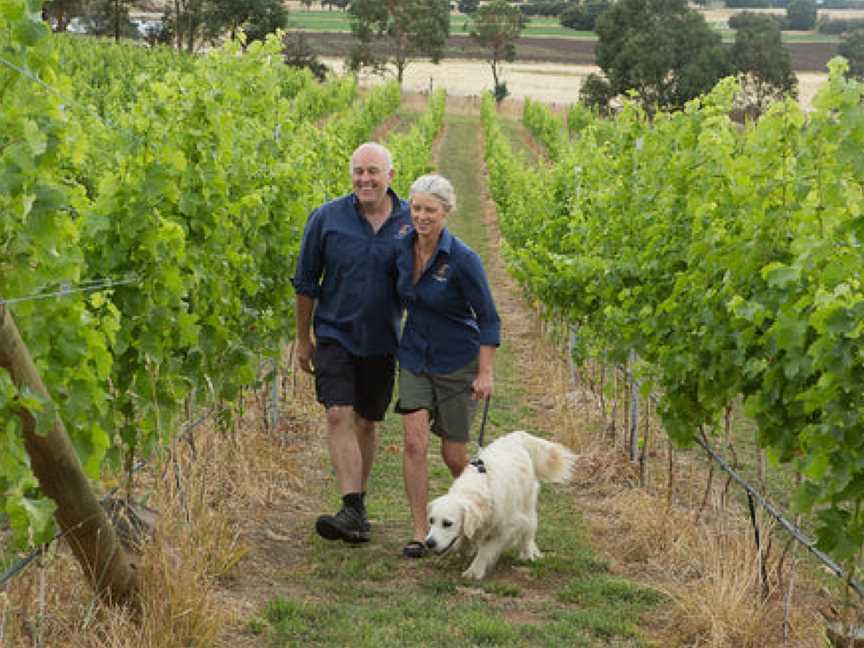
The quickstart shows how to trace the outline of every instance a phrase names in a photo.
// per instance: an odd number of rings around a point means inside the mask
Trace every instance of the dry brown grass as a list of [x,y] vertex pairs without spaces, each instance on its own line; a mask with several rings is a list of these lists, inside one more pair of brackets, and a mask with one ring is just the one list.
[[298,488],[298,469],[293,460],[291,421],[284,418],[278,432],[265,429],[264,398],[248,397],[245,412],[234,431],[219,430],[211,420],[174,445],[171,451],[153,461],[136,479],[135,497],[146,497],[148,505],[161,513],[151,541],[145,543],[137,559],[140,582],[140,610],[101,606],[81,577],[80,568],[64,545],[52,548],[42,561],[14,579],[0,598],[0,646],[79,646],[85,648],[154,648],[219,645],[227,630],[238,621],[238,606],[225,597],[222,584],[248,552],[243,529],[260,524],[262,514]]
[[103,606],[92,594],[80,573],[80,568],[65,548],[54,551],[38,566],[16,579],[0,603],[0,613],[5,622],[4,646],[72,646],[110,648],[181,646],[211,646],[227,620],[212,594],[212,585],[207,573],[219,565],[205,552],[206,548],[218,548],[218,556],[224,557],[232,546],[231,539],[225,537],[226,526],[210,517],[194,521],[185,530],[185,538],[177,537],[169,544],[160,528],[156,535],[157,541],[148,544],[139,560],[140,610]]
[[[660,645],[728,647],[824,646],[824,625],[815,607],[826,604],[815,582],[795,563],[794,554],[785,550],[786,538],[759,515],[758,522],[763,554],[757,549],[748,513],[724,495],[725,479],[709,476],[709,465],[698,453],[673,450],[655,422],[643,486],[638,465],[630,462],[624,444],[623,397],[617,402],[607,394],[602,398],[584,382],[588,375],[599,376],[597,369],[582,371],[579,385],[571,384],[570,368],[554,344],[543,341],[557,336],[555,326],[538,325],[536,341],[524,340],[525,384],[534,393],[542,415],[538,425],[553,432],[580,453],[573,493],[584,514],[596,547],[618,573],[642,581],[666,593],[673,602],[653,619],[646,620]],[[787,595],[791,596],[791,607],[785,604]],[[669,452],[673,467],[670,481]],[[766,579],[761,577],[764,562]]]

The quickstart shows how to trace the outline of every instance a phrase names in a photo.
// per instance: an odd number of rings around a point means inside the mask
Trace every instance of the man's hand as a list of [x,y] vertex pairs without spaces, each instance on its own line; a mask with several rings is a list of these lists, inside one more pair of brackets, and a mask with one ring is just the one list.
[[307,373],[314,374],[314,369],[312,364],[312,360],[315,348],[310,339],[300,340],[302,339],[297,339],[296,344],[296,355],[298,363],[301,369]]

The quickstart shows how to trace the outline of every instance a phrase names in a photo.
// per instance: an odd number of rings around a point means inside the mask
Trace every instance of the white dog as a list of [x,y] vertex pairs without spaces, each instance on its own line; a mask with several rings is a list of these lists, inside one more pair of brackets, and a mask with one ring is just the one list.
[[430,531],[426,539],[427,548],[440,556],[453,549],[466,549],[475,559],[462,574],[464,578],[483,579],[495,564],[503,551],[516,548],[522,560],[534,560],[542,555],[535,542],[537,523],[537,500],[541,482],[566,483],[570,478],[576,456],[563,445],[545,440],[522,431],[515,431],[498,439],[480,451],[479,458],[483,464],[485,472],[470,464],[453,483],[446,494],[431,501],[427,509]]

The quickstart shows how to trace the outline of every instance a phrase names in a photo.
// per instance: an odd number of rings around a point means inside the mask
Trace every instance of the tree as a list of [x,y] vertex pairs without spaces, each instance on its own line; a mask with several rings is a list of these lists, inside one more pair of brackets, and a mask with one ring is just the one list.
[[782,31],[786,26],[787,22],[785,16],[781,16],[776,14],[770,14],[758,13],[751,11],[745,11],[734,14],[727,21],[729,28],[733,30],[740,30],[759,22],[766,18],[772,21],[778,29]]
[[812,30],[816,25],[818,14],[816,0],[790,0],[786,9],[786,13],[788,28],[792,30]]
[[588,108],[597,109],[600,114],[608,114],[611,101],[616,95],[608,81],[597,74],[592,73],[587,76],[580,89],[579,98],[579,102],[588,107]]
[[683,107],[685,102],[710,90],[718,80],[731,71],[727,53],[722,45],[720,35],[710,28],[702,16],[688,7],[686,0],[619,0],[597,19],[598,43],[595,52],[596,62],[604,73],[615,96],[636,89],[642,103],[649,112],[657,107],[671,109]]
[[310,70],[319,81],[325,81],[329,68],[317,58],[306,40],[306,35],[302,32],[294,32],[285,35],[283,39],[283,59],[286,65],[297,68],[305,68]]
[[47,3],[43,8],[43,18],[51,27],[52,31],[57,32],[65,32],[72,18],[80,14],[83,6],[83,0],[54,0]]
[[741,81],[741,92],[737,101],[748,114],[758,115],[764,112],[772,101],[782,98],[786,93],[795,92],[797,81],[792,69],[789,53],[781,42],[781,32],[775,21],[768,16],[753,14],[736,33],[735,40],[731,55],[733,65],[738,73]]
[[85,5],[83,22],[88,33],[96,35],[109,36],[118,41],[122,38],[138,38],[140,35],[136,26],[131,22],[129,14],[129,0],[94,0]]
[[566,28],[582,31],[594,31],[597,19],[611,4],[611,0],[588,0],[579,4],[575,3],[570,5],[563,11],[559,17],[559,23]]
[[264,39],[266,35],[286,26],[288,21],[288,13],[283,4],[280,0],[211,0],[208,4],[205,19],[206,31],[209,38],[214,39],[220,35],[227,29],[231,40],[235,39],[238,30],[243,29],[247,37],[247,42]]
[[480,7],[474,17],[470,34],[480,45],[488,50],[486,60],[490,63],[492,70],[496,100],[500,102],[507,94],[506,85],[499,82],[500,64],[505,61],[509,62],[514,60],[516,52],[515,43],[519,37],[525,25],[525,17],[518,7],[512,6],[505,0],[495,0]]
[[458,0],[458,9],[460,13],[467,15],[473,15],[477,10],[479,6],[479,0]]
[[864,30],[856,30],[844,37],[838,47],[838,54],[846,58],[849,64],[848,76],[860,80],[864,80]]
[[171,35],[177,48],[193,52],[205,43],[218,41],[227,31],[229,37],[233,40],[241,28],[246,34],[247,41],[262,40],[267,34],[287,25],[288,12],[280,0],[173,0],[163,18],[164,32]]
[[[395,65],[398,82],[402,83],[404,71],[412,59],[429,57],[436,64],[442,56],[449,32],[449,0],[352,0],[349,5],[352,33],[357,43],[350,56],[350,67],[355,70],[368,66],[382,68],[389,64]],[[378,44],[379,48],[373,48],[373,43]]]
[[176,48],[180,50],[186,50],[192,53],[205,39],[205,31],[207,11],[204,0],[172,0],[163,17],[163,23],[165,27],[165,32],[173,35]]

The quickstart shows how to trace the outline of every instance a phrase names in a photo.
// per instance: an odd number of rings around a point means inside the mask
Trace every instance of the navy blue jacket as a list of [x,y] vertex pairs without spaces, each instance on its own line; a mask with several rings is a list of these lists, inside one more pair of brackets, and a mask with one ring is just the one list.
[[314,210],[306,223],[293,282],[295,293],[317,299],[312,328],[317,339],[330,339],[338,342],[354,355],[367,356],[396,353],[398,345],[402,308],[395,289],[394,266],[399,244],[412,231],[409,207],[391,190],[387,191],[393,200],[393,212],[376,233],[361,212],[355,195],[351,194],[335,199]]
[[398,352],[399,365],[415,373],[445,374],[458,370],[478,356],[480,346],[500,346],[500,321],[480,258],[474,251],[445,228],[442,232],[438,247],[416,285],[412,285],[414,264],[414,233],[402,239],[397,260],[398,277],[397,288],[399,296],[407,309],[408,315]]

